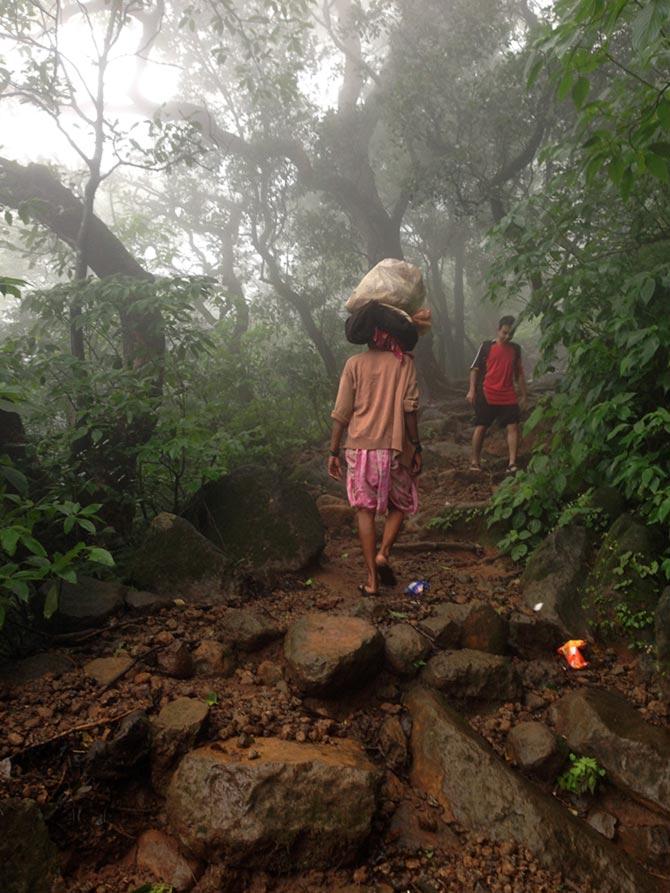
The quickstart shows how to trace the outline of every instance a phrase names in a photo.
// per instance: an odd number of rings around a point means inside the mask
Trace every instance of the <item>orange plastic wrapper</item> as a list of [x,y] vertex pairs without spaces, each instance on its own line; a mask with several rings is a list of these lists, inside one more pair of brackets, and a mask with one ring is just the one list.
[[587,667],[588,663],[580,652],[580,648],[585,647],[587,643],[583,640],[569,640],[557,649],[557,653],[565,657],[566,661],[571,668],[576,669],[581,669]]

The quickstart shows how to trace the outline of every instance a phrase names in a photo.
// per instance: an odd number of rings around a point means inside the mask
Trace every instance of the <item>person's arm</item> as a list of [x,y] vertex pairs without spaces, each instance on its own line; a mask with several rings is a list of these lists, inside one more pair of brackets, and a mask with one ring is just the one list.
[[483,374],[485,370],[485,352],[484,350],[486,342],[483,342],[479,348],[471,366],[469,374],[469,389],[466,395],[467,401],[474,406],[476,399],[476,392],[478,379],[480,372]]
[[414,475],[420,474],[422,470],[422,450],[418,430],[418,419],[417,410],[404,413],[405,422],[408,438],[413,448],[413,454],[410,472]]
[[516,370],[516,383],[519,396],[519,401],[521,408],[525,410],[527,406],[527,386],[524,369],[521,361],[521,357],[519,354]]
[[342,422],[334,418],[333,420],[330,443],[330,454],[328,460],[328,473],[331,478],[338,480],[342,480],[342,468],[339,454],[342,436],[346,427]]
[[466,398],[471,405],[474,405],[476,397],[476,389],[479,370],[476,366],[470,369],[469,376],[469,389],[467,393]]
[[328,475],[337,481],[342,479],[342,468],[339,454],[341,445],[342,436],[353,413],[354,399],[354,383],[349,363],[347,362],[341,376],[336,401],[331,416],[333,420],[328,461]]

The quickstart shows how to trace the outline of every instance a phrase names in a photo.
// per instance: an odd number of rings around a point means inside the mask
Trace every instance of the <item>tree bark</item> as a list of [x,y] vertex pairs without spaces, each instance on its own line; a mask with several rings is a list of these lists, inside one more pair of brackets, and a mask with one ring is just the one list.
[[[0,202],[13,208],[24,209],[30,217],[49,229],[59,238],[75,250],[82,223],[83,206],[80,200],[54,176],[46,166],[35,164],[22,165],[0,156]],[[90,218],[87,236],[86,261],[89,268],[100,278],[117,275],[146,280],[154,278],[136,260],[102,220],[93,214]],[[138,367],[147,362],[161,359],[166,348],[160,315],[157,311],[139,310],[131,305],[121,313],[123,336],[124,359],[129,366]]]
[[455,243],[453,252],[454,262],[454,364],[455,374],[459,377],[466,372],[465,358],[465,338],[464,307],[465,300],[464,291],[464,257],[465,249],[464,240],[460,239]]

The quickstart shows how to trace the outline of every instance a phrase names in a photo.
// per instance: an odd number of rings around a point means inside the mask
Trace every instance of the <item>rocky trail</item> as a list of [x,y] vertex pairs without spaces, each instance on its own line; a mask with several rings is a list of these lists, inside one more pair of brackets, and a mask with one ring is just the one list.
[[[670,890],[670,741],[667,694],[645,659],[623,647],[591,646],[585,670],[572,670],[555,651],[571,631],[570,603],[564,592],[586,572],[569,550],[561,553],[553,576],[532,580],[498,551],[478,515],[506,467],[504,437],[497,431],[486,442],[483,474],[468,471],[469,412],[458,398],[424,411],[425,472],[421,484],[421,514],[407,524],[393,562],[400,583],[375,598],[361,598],[356,588],[363,578],[351,511],[325,472],[322,454],[305,456],[299,473],[316,500],[326,532],[326,549],[318,565],[214,597],[211,588],[163,585],[153,593],[103,583],[90,597],[95,610],[79,601],[77,623],[43,639],[45,650],[6,667],[0,690],[0,874],[2,893],[40,893],[50,888],[77,893],[288,891],[534,893]],[[556,787],[569,752],[595,757],[606,772],[595,794],[576,795]],[[429,524],[447,505],[461,510],[448,532]],[[408,582],[427,579],[429,590],[417,597],[404,594]],[[534,600],[546,602],[547,611],[532,611]]]

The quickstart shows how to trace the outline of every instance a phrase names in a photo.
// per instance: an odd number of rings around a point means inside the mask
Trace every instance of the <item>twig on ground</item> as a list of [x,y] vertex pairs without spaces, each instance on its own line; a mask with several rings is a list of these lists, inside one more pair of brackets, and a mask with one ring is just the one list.
[[117,716],[98,719],[94,721],[90,721],[73,727],[41,741],[29,745],[21,749],[10,755],[11,760],[35,749],[48,745],[78,732],[88,730],[103,725],[110,725],[124,718],[137,710],[137,705],[127,710]]
[[135,666],[151,655],[169,646],[166,645],[158,645],[139,655],[126,667],[114,675],[97,693],[98,697],[109,689]]
[[438,551],[465,551],[477,554],[482,554],[485,550],[479,545],[474,543],[451,541],[418,541],[412,542],[397,543],[394,547],[394,552],[403,552],[414,553]]

